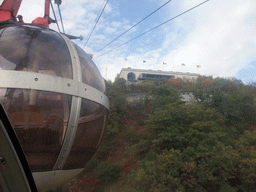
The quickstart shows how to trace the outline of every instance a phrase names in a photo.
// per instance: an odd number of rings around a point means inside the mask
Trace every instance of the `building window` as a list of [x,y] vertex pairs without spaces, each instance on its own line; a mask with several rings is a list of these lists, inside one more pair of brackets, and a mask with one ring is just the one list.
[[175,78],[175,77],[174,75],[170,75],[156,74],[143,73],[139,75],[138,80],[152,80],[161,79],[168,78],[166,79]]
[[135,74],[132,72],[131,72],[127,74],[127,80],[131,82],[132,82],[136,81]]

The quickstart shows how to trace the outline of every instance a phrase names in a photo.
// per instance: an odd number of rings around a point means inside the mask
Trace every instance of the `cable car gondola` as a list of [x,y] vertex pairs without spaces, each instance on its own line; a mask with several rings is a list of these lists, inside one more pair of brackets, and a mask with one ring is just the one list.
[[37,187],[41,192],[64,183],[82,171],[84,167],[94,156],[99,146],[106,123],[106,118],[108,111],[108,99],[105,94],[105,83],[99,71],[89,55],[84,52],[80,47],[73,42],[65,35],[47,28],[52,21],[49,16],[49,0],[45,0],[45,17],[36,19],[30,24],[23,23],[20,18],[18,23],[16,16],[21,2],[21,0],[4,0],[0,6],[0,101],[4,108],[13,127],[18,139],[31,171]]

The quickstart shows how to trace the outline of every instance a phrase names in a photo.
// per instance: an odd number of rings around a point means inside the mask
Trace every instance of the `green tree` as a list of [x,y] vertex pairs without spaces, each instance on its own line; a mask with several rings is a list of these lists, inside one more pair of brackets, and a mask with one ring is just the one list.
[[184,103],[180,100],[181,98],[178,92],[169,86],[167,85],[162,85],[160,86],[154,87],[152,90],[152,98],[153,96],[152,103],[152,111],[163,106],[167,104],[174,103],[178,103],[176,104]]
[[107,186],[107,187],[114,183],[118,181],[120,176],[121,170],[121,168],[119,164],[115,162],[104,162],[106,163],[102,163],[97,167],[96,172],[96,178],[101,182],[102,186]]
[[169,104],[157,109],[154,113],[150,115],[147,124],[147,128],[153,129],[152,133],[155,137],[152,141],[152,148],[154,148],[158,151],[165,149],[173,149],[182,151],[188,147],[196,147],[203,142],[213,144],[218,141],[222,140],[226,142],[231,139],[225,138],[224,134],[219,133],[227,128],[224,125],[225,117],[220,114],[214,109],[207,109],[200,105],[190,105],[178,104]]
[[118,75],[115,79],[114,83],[113,81],[113,86],[116,91],[121,91],[119,92],[125,93],[127,90],[126,80],[124,78],[120,78]]
[[108,123],[107,130],[106,134],[108,135],[113,133],[117,133],[118,132],[122,122],[123,117],[124,117],[127,112],[126,98],[125,93],[126,89],[123,80],[124,79],[116,78],[116,80],[113,84],[111,81],[106,82],[106,94],[109,100],[109,110]]
[[256,107],[254,99],[254,96],[249,95],[245,94],[241,91],[234,91],[234,92],[222,94],[213,96],[211,101],[204,104],[208,107],[212,107],[218,110],[221,114],[225,116],[226,118],[225,124],[230,127],[234,127],[237,131],[238,135],[239,134],[243,133],[246,127],[255,126],[256,124],[255,118],[256,114]]
[[[143,140],[145,146],[151,146],[151,149],[146,150],[144,158],[137,162],[139,169],[135,170],[128,174],[128,179],[125,186],[126,191],[208,191],[254,191],[255,187],[256,167],[256,153],[255,149],[256,143],[256,132],[246,132],[234,141],[233,134],[236,131],[225,124],[226,118],[214,108],[206,108],[202,104],[188,105],[177,104],[171,103],[157,109],[154,113],[150,115],[147,124],[148,129],[152,132],[148,135],[147,140]],[[142,147],[142,140],[139,147]]]
[[192,92],[194,96],[198,103],[199,102],[203,102],[209,100],[211,96],[215,90],[215,88],[213,88],[214,80],[210,77],[199,76],[196,80],[196,81],[192,90]]

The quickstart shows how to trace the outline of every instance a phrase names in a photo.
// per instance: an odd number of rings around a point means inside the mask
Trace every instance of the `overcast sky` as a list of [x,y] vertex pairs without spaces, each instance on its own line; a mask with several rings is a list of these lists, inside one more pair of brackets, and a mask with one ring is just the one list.
[[[114,39],[169,0],[109,0],[107,5],[99,21],[86,46],[85,43],[91,30],[94,25],[97,15],[105,0],[63,0],[60,8],[63,19],[65,32],[72,35],[84,35],[84,41],[74,41],[88,53],[94,54],[94,60],[96,64],[101,72],[103,77],[113,81],[122,68],[152,69],[157,70],[187,72],[223,77],[237,77],[245,82],[256,81],[256,0],[211,0],[183,15],[140,37],[120,47],[117,47],[143,33],[193,7],[205,1],[203,0],[173,0],[165,6],[101,51],[97,52]],[[44,14],[43,8],[44,4],[43,0],[23,0],[19,14],[23,15],[24,21],[29,23],[35,18]],[[52,24],[50,27],[57,30],[56,24]],[[55,10],[58,18],[59,18],[56,5]],[[197,65],[201,65],[198,69]]]

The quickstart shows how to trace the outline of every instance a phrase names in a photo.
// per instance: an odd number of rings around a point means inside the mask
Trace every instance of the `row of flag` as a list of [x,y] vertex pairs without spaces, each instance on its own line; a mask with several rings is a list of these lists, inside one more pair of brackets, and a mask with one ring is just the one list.
[[[201,65],[196,65],[197,68],[201,68]],[[163,65],[167,65],[167,63],[165,62],[163,62]],[[183,64],[182,62],[181,66],[185,66],[184,62]],[[146,60],[143,60],[143,63],[146,63]],[[123,59],[126,61],[127,61],[127,58]]]
[[[197,68],[201,68],[201,65],[196,65]],[[185,66],[185,64],[183,63],[180,65]]]

